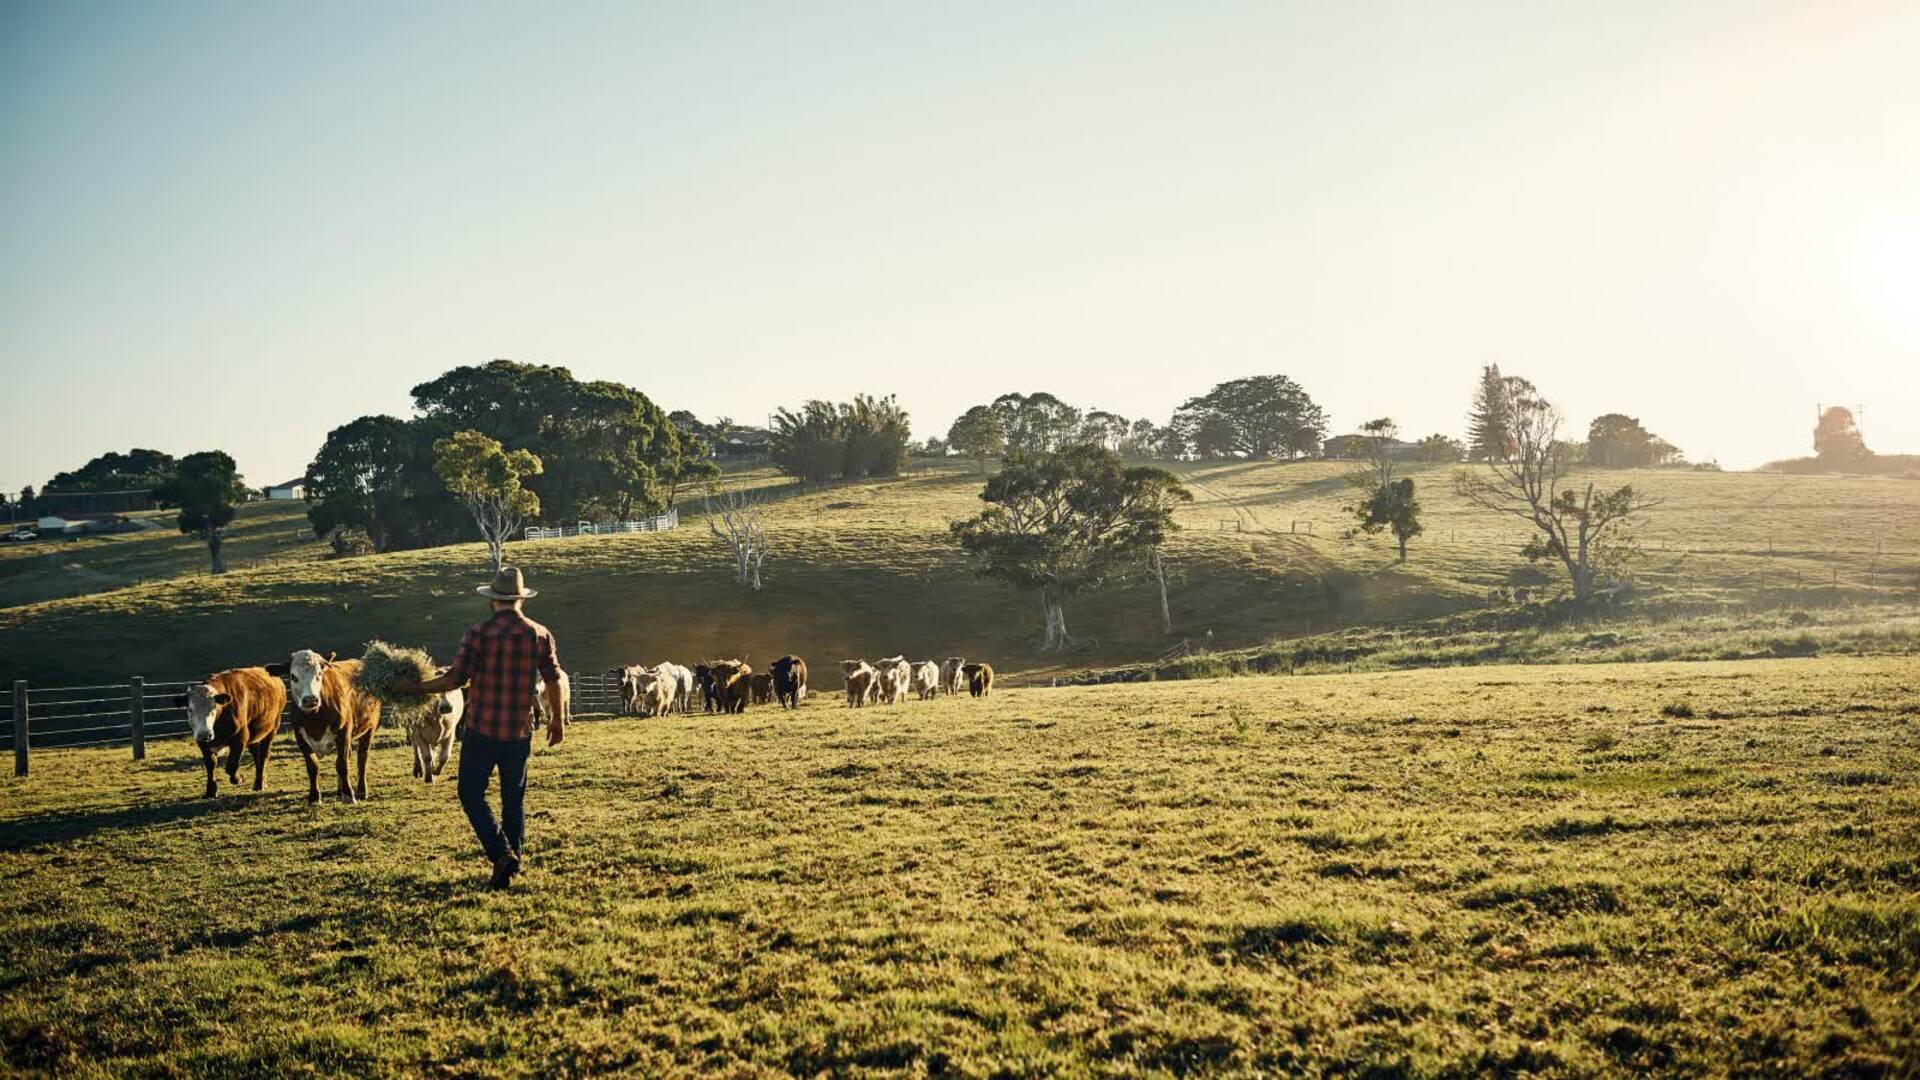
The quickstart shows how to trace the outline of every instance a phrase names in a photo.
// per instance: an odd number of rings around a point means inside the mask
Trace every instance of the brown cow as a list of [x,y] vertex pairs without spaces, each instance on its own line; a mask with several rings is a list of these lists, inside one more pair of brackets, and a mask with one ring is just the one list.
[[807,691],[807,668],[804,660],[798,656],[789,654],[773,662],[771,666],[776,699],[784,708],[798,708]]
[[254,791],[263,790],[264,770],[286,701],[285,686],[265,668],[253,667],[218,671],[174,699],[175,706],[186,708],[193,737],[203,756],[206,773],[204,797],[211,798],[218,793],[214,773],[216,753],[224,746],[229,750],[225,766],[231,784],[236,782],[242,747],[250,752],[255,766]]
[[964,664],[963,671],[967,677],[969,690],[973,697],[983,697],[991,695],[994,673],[990,663]]
[[750,677],[750,687],[751,701],[755,704],[768,704],[774,701],[774,676],[769,672],[755,672]]
[[713,697],[719,711],[723,713],[744,713],[749,703],[752,677],[754,673],[750,665],[738,659],[720,661],[708,661],[713,687]]
[[[269,665],[269,671],[279,669],[289,675],[292,685],[294,732],[306,762],[309,779],[309,803],[318,802],[318,756],[332,753],[335,757],[339,799],[347,804],[367,798],[366,763],[373,734],[380,721],[381,704],[378,699],[360,692],[354,681],[362,668],[359,660],[337,660],[310,650],[294,651],[289,665]],[[357,760],[357,785],[348,785],[348,750],[351,745]]]

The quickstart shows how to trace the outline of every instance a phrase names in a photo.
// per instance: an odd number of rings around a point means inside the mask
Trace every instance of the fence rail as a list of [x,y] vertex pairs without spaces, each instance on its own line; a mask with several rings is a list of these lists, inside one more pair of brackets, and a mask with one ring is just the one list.
[[[192,731],[185,706],[174,703],[190,684],[186,681],[150,681],[138,675],[123,683],[67,687],[33,687],[25,680],[14,682],[10,702],[0,700],[0,739],[10,738],[14,749],[14,775],[28,777],[31,749],[66,749],[128,744],[134,761],[144,760],[147,741],[185,737]],[[621,707],[618,678],[609,672],[568,672],[572,707],[584,711],[617,711]],[[98,696],[103,689],[121,692],[107,697]]]
[[523,531],[527,540],[557,539],[596,535],[614,535],[630,533],[644,533],[671,530],[679,526],[678,508],[674,508],[661,515],[646,519],[597,523],[586,521],[550,528],[529,526]]

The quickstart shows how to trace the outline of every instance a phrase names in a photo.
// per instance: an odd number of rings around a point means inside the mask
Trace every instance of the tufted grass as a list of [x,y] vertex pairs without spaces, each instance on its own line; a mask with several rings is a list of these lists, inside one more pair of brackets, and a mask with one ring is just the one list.
[[1036,690],[849,713],[821,697],[797,714],[582,720],[563,747],[534,756],[529,873],[511,894],[491,894],[449,785],[411,782],[398,741],[378,745],[366,805],[305,807],[296,756],[270,764],[267,791],[197,799],[197,759],[176,741],[134,766],[121,750],[44,752],[29,781],[0,781],[0,1071],[52,1075],[430,1075],[681,1074],[1240,1075],[1300,1072],[1395,1076],[1638,1073],[1902,1075],[1920,1063],[1920,662],[1821,658],[1672,664],[1493,667]]

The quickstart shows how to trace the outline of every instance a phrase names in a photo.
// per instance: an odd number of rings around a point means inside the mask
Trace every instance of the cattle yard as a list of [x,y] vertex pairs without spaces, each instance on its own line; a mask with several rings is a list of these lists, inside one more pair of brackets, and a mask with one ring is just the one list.
[[534,755],[528,872],[512,892],[491,893],[450,784],[413,781],[397,731],[375,743],[367,803],[307,805],[298,760],[275,756],[261,794],[243,783],[202,799],[199,754],[171,740],[134,763],[121,748],[47,750],[26,780],[0,780],[0,1071],[35,1073],[490,1075],[716,1072],[728,1075],[1334,1073],[1413,1075],[1664,1073],[1896,1076],[1920,1063],[1920,859],[1920,664],[1910,658],[1821,658],[1773,661],[1501,667],[1037,689],[854,709],[822,687],[798,711],[581,717],[562,746]]

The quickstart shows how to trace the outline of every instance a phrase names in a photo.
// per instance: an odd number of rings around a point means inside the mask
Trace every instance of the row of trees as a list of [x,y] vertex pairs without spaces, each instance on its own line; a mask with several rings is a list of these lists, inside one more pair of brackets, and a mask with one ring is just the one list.
[[1326,430],[1326,414],[1294,380],[1284,375],[1264,375],[1227,381],[1183,403],[1165,426],[1146,419],[1130,419],[1099,408],[1081,410],[1044,391],[1031,394],[1010,393],[967,410],[949,429],[943,450],[979,461],[984,472],[986,460],[1007,453],[1043,454],[1083,445],[1099,447],[1122,457],[1169,459],[1290,459],[1319,453]]
[[[1485,365],[1469,413],[1467,449],[1468,460],[1491,463],[1515,452],[1515,426],[1526,421],[1514,413],[1515,401],[1538,399],[1538,391],[1529,380],[1516,376],[1503,376],[1496,363]],[[1609,413],[1596,417],[1590,424],[1584,444],[1568,443],[1557,451],[1570,461],[1579,461],[1605,468],[1629,468],[1685,464],[1680,448],[1648,431],[1639,419],[1620,413]]]

